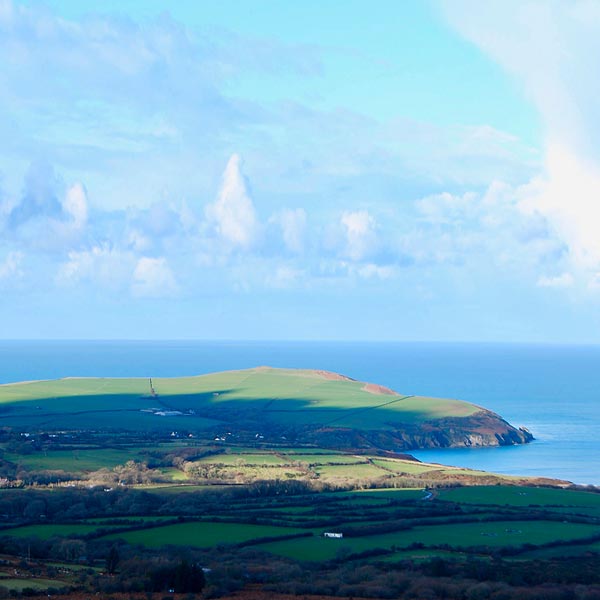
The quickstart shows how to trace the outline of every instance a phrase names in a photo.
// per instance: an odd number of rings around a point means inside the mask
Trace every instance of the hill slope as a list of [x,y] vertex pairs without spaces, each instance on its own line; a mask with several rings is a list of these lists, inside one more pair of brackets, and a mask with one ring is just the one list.
[[23,383],[0,386],[0,418],[5,426],[36,430],[80,429],[97,430],[176,430],[216,436],[219,440],[229,438],[248,441],[312,443],[328,447],[379,447],[389,449],[405,449],[425,447],[478,446],[506,445],[525,443],[534,438],[526,430],[514,428],[495,413],[466,402],[417,396],[404,396],[381,386],[359,382],[331,372],[260,367],[254,369],[224,372],[194,377],[152,379],[152,389],[148,379],[83,378]]

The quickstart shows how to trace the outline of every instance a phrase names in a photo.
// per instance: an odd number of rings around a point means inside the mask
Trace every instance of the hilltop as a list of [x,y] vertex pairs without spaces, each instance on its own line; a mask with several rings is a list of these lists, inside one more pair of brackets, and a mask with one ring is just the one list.
[[192,377],[168,378],[73,378],[0,385],[0,414],[4,425],[20,430],[158,431],[205,437],[219,441],[314,444],[325,448],[378,448],[395,451],[431,447],[493,446],[527,443],[534,438],[527,430],[515,428],[498,415],[486,409],[464,401],[401,394],[377,384],[357,381],[342,375],[325,371],[259,367],[253,369],[223,372]]

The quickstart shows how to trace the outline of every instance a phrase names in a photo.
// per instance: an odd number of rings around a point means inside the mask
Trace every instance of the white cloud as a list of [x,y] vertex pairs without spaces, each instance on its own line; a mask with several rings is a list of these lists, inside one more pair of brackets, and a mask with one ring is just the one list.
[[127,246],[131,248],[136,252],[144,252],[149,250],[152,246],[152,242],[150,238],[143,233],[136,229],[131,229],[127,235],[126,240]]
[[74,251],[68,252],[68,260],[59,267],[56,278],[57,284],[69,286],[77,285],[83,282],[89,282],[102,289],[112,291],[120,290],[126,287],[131,280],[132,275],[135,264],[135,256],[131,253],[125,252],[106,244],[92,247],[88,250]]
[[531,213],[537,212],[544,215],[550,222],[554,229],[569,247],[572,260],[577,268],[594,270],[600,263],[600,236],[598,232],[600,225],[600,164],[588,160],[575,154],[566,147],[558,145],[550,145],[547,150],[547,176],[536,180],[522,190],[523,197],[522,204],[523,209]]
[[372,263],[368,263],[360,266],[357,270],[359,276],[365,279],[379,279],[386,280],[395,276],[397,270],[394,266],[388,265],[379,265]]
[[343,228],[345,240],[344,255],[355,261],[362,260],[374,250],[377,240],[375,231],[376,227],[376,221],[367,210],[345,211],[341,217],[340,222]]
[[87,222],[88,216],[88,202],[86,190],[81,183],[77,183],[68,188],[62,203],[64,212],[71,217],[72,226],[76,229],[80,229],[84,227]]
[[16,251],[10,251],[3,262],[0,262],[0,281],[10,281],[23,276],[23,272],[21,266],[24,257],[23,253]]
[[141,257],[137,263],[133,275],[132,291],[135,296],[144,297],[162,297],[174,295],[178,290],[178,286],[172,271],[164,257],[157,258]]
[[574,284],[574,280],[573,276],[569,273],[565,273],[553,277],[543,276],[538,279],[537,284],[538,287],[556,288],[566,288],[570,287]]
[[292,253],[301,254],[305,248],[305,240],[307,216],[305,209],[300,208],[296,209],[285,209],[274,215],[270,221],[278,224],[281,228],[281,235],[286,248]]
[[234,247],[249,249],[256,243],[259,233],[259,224],[254,205],[249,193],[246,180],[241,170],[241,157],[237,154],[233,154],[229,160],[223,175],[221,190],[216,202],[207,206],[206,213],[208,220],[213,224],[219,236]]
[[456,195],[446,192],[428,196],[417,201],[416,204],[418,210],[428,222],[437,224],[454,223],[470,218],[473,211],[477,209],[477,196],[473,193],[467,193],[463,195]]
[[280,265],[273,272],[268,274],[266,278],[266,282],[268,286],[278,289],[285,289],[293,287],[299,284],[303,280],[305,279],[305,274],[303,270],[286,265]]
[[483,261],[492,268],[522,272],[524,277],[529,269],[534,281],[551,266],[553,271],[568,266],[563,264],[565,256],[564,244],[550,225],[546,216],[529,206],[525,200],[531,193],[531,184],[516,187],[494,180],[484,192],[460,194],[443,193],[425,197],[415,203],[420,222],[400,242],[401,247],[420,264],[433,263],[463,264],[470,265]]
[[585,278],[593,277],[600,266],[600,237],[597,232],[600,221],[600,151],[596,142],[600,135],[600,115],[597,102],[597,91],[600,87],[600,4],[583,0],[568,2],[522,2],[518,0],[498,0],[482,3],[447,1],[445,5],[449,19],[462,34],[475,43],[521,82],[527,94],[539,111],[544,129],[545,147],[544,173],[519,191],[523,211],[541,214],[568,248],[573,270]]

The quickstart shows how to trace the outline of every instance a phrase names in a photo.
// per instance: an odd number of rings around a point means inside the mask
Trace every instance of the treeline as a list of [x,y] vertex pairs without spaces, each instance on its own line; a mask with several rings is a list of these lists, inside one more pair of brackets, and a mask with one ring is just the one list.
[[[231,502],[251,502],[253,507],[270,506],[269,500],[276,498],[279,506],[288,498],[295,498],[309,495],[317,505],[320,499],[313,485],[295,480],[274,480],[257,482],[246,486],[232,486],[228,489],[203,490],[184,494],[164,494],[119,486],[111,489],[96,487],[90,489],[73,487],[60,488],[53,493],[40,489],[15,489],[0,495],[0,522],[13,523],[54,522],[68,522],[94,517],[118,517],[160,515],[197,516],[207,513],[224,513]],[[335,491],[334,487],[319,485],[319,491]]]

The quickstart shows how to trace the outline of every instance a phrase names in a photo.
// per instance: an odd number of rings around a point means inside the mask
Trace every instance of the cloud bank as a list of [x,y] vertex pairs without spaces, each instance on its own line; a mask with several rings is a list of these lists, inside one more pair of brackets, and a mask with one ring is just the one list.
[[[456,339],[468,328],[468,337],[528,335],[539,313],[531,308],[549,301],[552,315],[596,310],[600,276],[600,154],[595,143],[600,124],[593,89],[600,88],[600,15],[596,6],[585,3],[444,3],[445,19],[489,60],[501,65],[538,111],[545,132],[541,152],[516,134],[485,122],[449,122],[406,112],[382,116],[305,92],[305,83],[326,91],[330,70],[338,64],[340,49],[185,26],[167,15],[147,20],[98,14],[68,20],[47,7],[0,0],[0,112],[7,117],[0,120],[0,282],[3,310],[16,325],[49,308],[85,318],[83,307],[94,306],[96,315],[120,314],[114,321],[136,323],[160,307],[186,336],[205,331],[186,324],[200,322],[211,331],[262,336],[261,322],[274,337],[296,324],[295,335],[325,336],[348,332],[358,323],[363,335],[404,336],[410,326]],[[367,69],[375,69],[399,100],[407,90],[393,87],[396,67],[362,57]],[[513,323],[505,332],[498,323]]]
[[[600,269],[600,238],[597,233],[600,216],[600,153],[596,141],[600,133],[600,119],[594,90],[600,89],[600,5],[582,0],[571,2],[501,2],[495,1],[478,4],[470,2],[445,2],[446,15],[459,32],[478,46],[517,79],[542,116],[545,138],[543,171],[521,190],[523,209],[532,214],[539,213],[568,249],[572,275],[590,282],[595,280]],[[547,283],[554,280],[544,277],[540,280]]]

